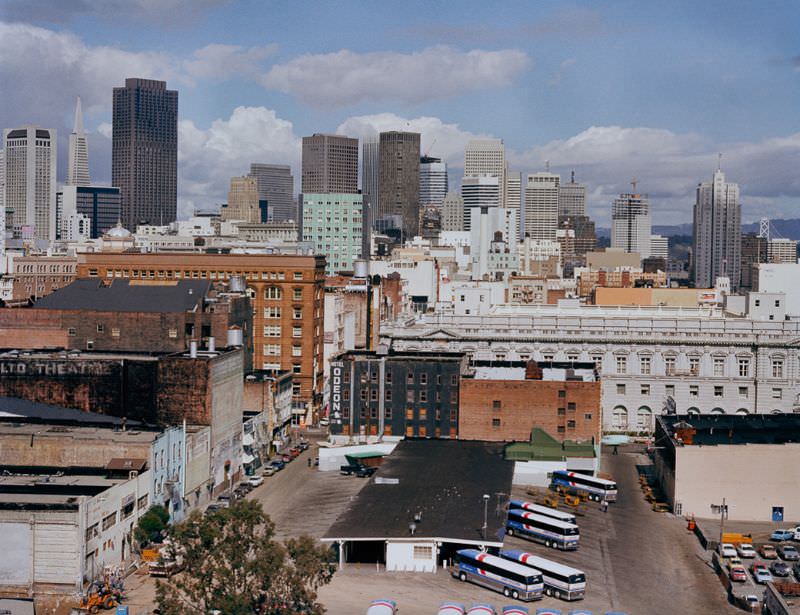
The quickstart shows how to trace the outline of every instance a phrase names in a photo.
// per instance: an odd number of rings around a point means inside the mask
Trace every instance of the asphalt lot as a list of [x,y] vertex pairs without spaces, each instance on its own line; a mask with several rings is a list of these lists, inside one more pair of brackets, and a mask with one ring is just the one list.
[[[603,470],[615,476],[620,489],[618,501],[604,514],[596,503],[582,505],[578,522],[581,529],[581,548],[574,552],[555,551],[517,537],[506,538],[505,547],[523,549],[584,570],[587,576],[587,594],[583,601],[570,603],[548,598],[528,604],[532,612],[541,607],[552,607],[567,612],[572,609],[582,608],[601,613],[610,610],[624,611],[630,615],[653,615],[683,613],[698,615],[719,615],[741,612],[728,604],[722,587],[698,542],[681,521],[668,514],[653,512],[643,497],[639,486],[636,464],[648,463],[643,455],[620,448],[620,454],[603,456]],[[434,615],[439,604],[447,600],[455,600],[466,604],[480,601],[492,603],[498,608],[511,603],[504,596],[475,585],[461,583],[444,571],[434,574],[387,573],[371,565],[350,565],[336,574],[332,583],[320,591],[320,599],[332,615],[349,615],[365,611],[370,601],[377,598],[391,598],[397,601],[403,615]],[[525,489],[514,491],[515,496],[525,496]]]

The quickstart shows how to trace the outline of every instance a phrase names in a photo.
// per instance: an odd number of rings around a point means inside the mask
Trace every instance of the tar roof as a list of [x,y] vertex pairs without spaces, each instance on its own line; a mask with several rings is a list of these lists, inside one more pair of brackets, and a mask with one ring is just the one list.
[[[0,420],[11,422],[16,420],[29,422],[90,424],[101,425],[122,425],[123,420],[117,417],[67,408],[11,397],[0,397]],[[126,420],[127,426],[140,425],[138,421]]]
[[[455,542],[462,541],[482,543],[481,529],[484,521],[484,494],[489,494],[486,542],[502,544],[506,500],[511,488],[513,464],[502,459],[502,444],[448,440],[405,440],[400,442],[380,467],[377,473],[325,534],[326,539],[364,539],[411,538],[409,526],[417,512],[421,513],[421,521],[417,522],[414,537],[441,538]],[[397,479],[397,483],[379,484],[385,479]]]
[[675,437],[675,432],[683,427],[692,431],[691,436],[692,445],[751,444],[775,444],[800,443],[800,416],[793,414],[718,415],[710,414],[708,415],[694,415],[662,416],[658,417],[670,434]]
[[110,285],[99,279],[80,279],[59,290],[38,300],[34,307],[42,309],[133,312],[182,312],[194,309],[207,293],[211,283],[207,280],[177,280],[166,283],[149,284],[132,282],[126,279],[115,279]]

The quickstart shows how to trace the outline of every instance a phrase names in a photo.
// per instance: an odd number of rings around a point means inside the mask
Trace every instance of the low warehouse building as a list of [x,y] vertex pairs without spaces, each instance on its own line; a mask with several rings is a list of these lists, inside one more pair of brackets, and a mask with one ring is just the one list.
[[663,490],[675,513],[702,518],[718,518],[723,501],[727,505],[728,519],[739,521],[772,521],[779,522],[800,521],[800,438],[800,415],[764,415],[746,416],[712,415],[661,416],[657,418],[654,440],[656,474]]
[[439,566],[452,559],[457,550],[472,547],[501,548],[503,543],[506,506],[511,489],[513,463],[503,460],[503,445],[484,442],[441,440],[403,440],[386,458],[376,474],[321,539],[338,545],[340,566],[350,562],[383,564],[388,571],[434,572]]

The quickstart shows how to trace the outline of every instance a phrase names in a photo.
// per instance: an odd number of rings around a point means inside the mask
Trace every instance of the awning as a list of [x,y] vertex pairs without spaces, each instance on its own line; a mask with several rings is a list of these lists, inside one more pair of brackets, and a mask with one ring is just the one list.
[[255,461],[255,457],[246,453],[244,453],[242,458],[242,462],[246,464],[252,463]]
[[254,443],[254,439],[252,434],[248,433],[244,433],[243,435],[242,444],[245,445],[251,445]]

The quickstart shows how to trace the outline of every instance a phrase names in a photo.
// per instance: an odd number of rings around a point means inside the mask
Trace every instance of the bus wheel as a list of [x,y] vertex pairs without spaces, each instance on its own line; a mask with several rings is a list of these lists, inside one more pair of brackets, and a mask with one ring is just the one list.
[[507,528],[506,532],[509,536],[513,536],[514,534],[514,529],[512,528]]
[[556,599],[560,599],[561,598],[561,594],[560,591],[555,591],[554,596]]
[[511,596],[514,600],[518,600],[519,598],[519,593],[516,589],[511,592]]
[[558,547],[557,543],[553,542],[550,546],[554,549],[557,549]]
[[468,579],[466,575],[463,571],[459,573],[459,579],[463,582],[464,582]]
[[552,590],[550,588],[546,588],[548,589],[545,589],[545,594],[548,596],[552,596]]
[[510,597],[510,592],[509,588],[505,587],[503,590],[503,594],[506,598]]

